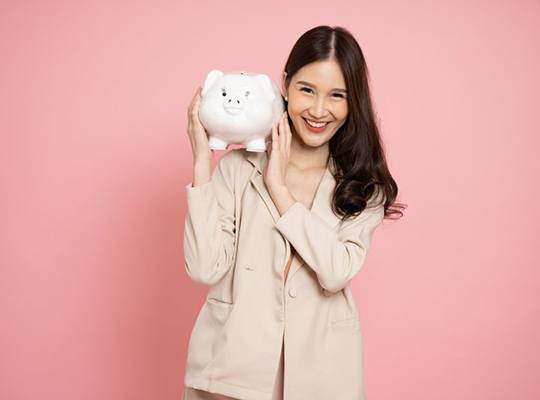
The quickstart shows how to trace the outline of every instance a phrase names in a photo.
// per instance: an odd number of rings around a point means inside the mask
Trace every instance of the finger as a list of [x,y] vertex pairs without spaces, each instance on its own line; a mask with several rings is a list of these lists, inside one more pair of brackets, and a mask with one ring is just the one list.
[[287,144],[286,146],[288,152],[290,149],[292,134],[289,123],[288,119],[288,115],[287,113],[285,117],[286,133],[286,139]]
[[190,116],[191,118],[193,107],[195,102],[196,96],[197,98],[197,93],[199,90],[198,88],[192,99],[189,105],[188,110],[188,116]]
[[200,93],[200,88],[199,88],[196,93],[193,100],[193,106],[194,110],[198,110],[200,103],[201,98]]
[[283,113],[279,123],[279,127],[280,145],[280,151],[283,153],[285,153],[286,149],[285,148],[286,143],[285,136],[284,116],[284,114]]
[[200,122],[199,113],[200,108],[201,98],[199,94],[197,94],[194,103],[191,117],[194,125],[198,127],[202,127],[202,123]]
[[284,145],[284,153],[288,154],[290,140],[289,139],[290,132],[289,131],[288,121],[287,117],[287,113],[285,111],[283,120],[284,133],[283,137]]
[[274,149],[279,149],[279,139],[276,126],[273,126],[272,129],[272,151],[273,153]]

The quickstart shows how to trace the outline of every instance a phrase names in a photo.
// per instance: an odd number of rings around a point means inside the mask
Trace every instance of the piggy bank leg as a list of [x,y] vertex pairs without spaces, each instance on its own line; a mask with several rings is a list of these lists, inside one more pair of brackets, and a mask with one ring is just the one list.
[[208,141],[210,149],[215,150],[223,150],[227,149],[228,143],[214,136],[210,136]]
[[266,151],[266,143],[267,143],[264,138],[258,138],[260,139],[255,139],[246,143],[245,145],[247,151],[258,152],[262,152]]

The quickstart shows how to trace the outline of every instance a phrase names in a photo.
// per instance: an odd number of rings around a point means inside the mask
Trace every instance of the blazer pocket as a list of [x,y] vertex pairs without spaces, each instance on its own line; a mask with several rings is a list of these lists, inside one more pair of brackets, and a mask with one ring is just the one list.
[[218,327],[222,327],[226,321],[233,307],[233,303],[221,299],[210,297],[206,298],[206,304],[210,315]]
[[224,336],[224,331],[227,325],[233,307],[232,303],[216,298],[208,297],[200,310],[194,326],[189,340],[187,362],[187,370],[192,374],[197,375],[202,373],[222,349],[226,342]]
[[231,302],[213,297],[208,297],[206,300],[208,303],[226,306],[229,307],[230,307],[234,304]]
[[332,329],[336,331],[340,331],[359,332],[360,330],[360,321],[356,315],[353,315],[334,320],[331,323]]

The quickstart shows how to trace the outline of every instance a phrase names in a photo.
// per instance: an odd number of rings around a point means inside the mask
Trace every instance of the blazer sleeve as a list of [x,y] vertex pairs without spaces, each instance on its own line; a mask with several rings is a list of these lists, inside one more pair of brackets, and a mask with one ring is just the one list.
[[196,282],[211,286],[218,282],[227,272],[234,263],[236,234],[234,181],[235,183],[234,149],[222,156],[214,170],[210,181],[198,186],[193,187],[191,182],[186,186],[187,204],[188,210],[185,219],[183,244],[185,269],[189,277]]
[[294,202],[276,222],[275,226],[287,239],[294,247],[306,263],[316,274],[321,287],[332,293],[336,293],[344,288],[360,270],[366,258],[374,231],[384,218],[384,209],[383,204],[364,209],[361,214],[342,223],[338,230],[334,230],[320,217],[308,209],[301,202]]

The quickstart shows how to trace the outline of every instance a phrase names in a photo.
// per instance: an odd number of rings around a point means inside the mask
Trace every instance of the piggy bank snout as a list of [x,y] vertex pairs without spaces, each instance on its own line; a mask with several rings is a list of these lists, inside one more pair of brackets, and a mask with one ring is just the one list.
[[244,102],[242,98],[238,96],[228,96],[230,97],[226,98],[223,104],[225,111],[231,114],[237,114],[243,110],[244,106]]

